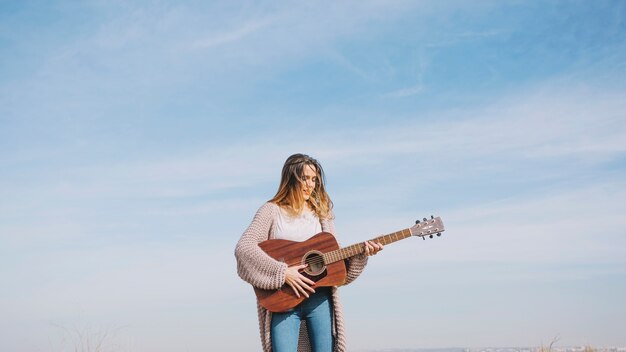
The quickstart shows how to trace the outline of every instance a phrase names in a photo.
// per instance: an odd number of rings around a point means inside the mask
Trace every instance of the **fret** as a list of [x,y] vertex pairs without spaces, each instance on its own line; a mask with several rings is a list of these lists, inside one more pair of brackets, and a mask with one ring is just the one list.
[[[328,264],[332,263],[348,258],[352,257],[359,254],[364,253],[364,248],[363,243],[358,243],[352,245],[329,252],[324,255],[324,262]],[[398,231],[377,237],[369,241],[378,242],[384,245],[387,245],[412,236],[409,228]]]
[[395,232],[372,239],[371,241],[375,242],[379,242],[385,245],[410,237],[411,234],[409,229],[405,229],[400,231]]

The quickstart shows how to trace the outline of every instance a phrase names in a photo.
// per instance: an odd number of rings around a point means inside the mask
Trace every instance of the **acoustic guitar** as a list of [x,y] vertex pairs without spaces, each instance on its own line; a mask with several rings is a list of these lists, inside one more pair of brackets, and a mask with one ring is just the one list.
[[[365,246],[363,242],[340,248],[334,236],[327,232],[321,232],[305,241],[300,242],[278,239],[272,239],[264,241],[259,244],[260,248],[274,259],[284,262],[289,266],[307,264],[307,266],[301,273],[316,283],[315,287],[339,286],[345,283],[347,274],[346,265],[344,260],[365,252]],[[266,290],[254,287],[255,293],[261,306],[272,312],[284,312],[296,306],[307,298],[301,294],[298,298],[290,286],[286,284],[277,290]],[[440,236],[445,229],[440,217],[431,217],[431,219],[418,220],[414,226],[372,239],[371,242],[378,242],[385,245],[413,236],[425,238],[435,235]]]

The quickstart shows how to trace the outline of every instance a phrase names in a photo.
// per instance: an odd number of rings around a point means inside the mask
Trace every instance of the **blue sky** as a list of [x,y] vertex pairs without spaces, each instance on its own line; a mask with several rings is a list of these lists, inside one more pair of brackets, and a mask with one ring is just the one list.
[[109,351],[154,351],[257,350],[259,346],[254,298],[251,289],[236,276],[233,247],[258,207],[275,193],[283,160],[294,152],[308,153],[323,162],[335,208],[338,236],[345,245],[410,226],[415,219],[432,214],[442,216],[448,231],[438,240],[410,239],[384,249],[355,284],[342,288],[351,350],[428,347],[545,346],[557,335],[561,345],[625,346],[626,316],[626,221],[623,216],[626,199],[626,3],[619,1],[483,1],[253,2],[1,1],[0,10],[0,234],[0,351],[67,351],[79,342],[78,332],[94,341],[103,336]]

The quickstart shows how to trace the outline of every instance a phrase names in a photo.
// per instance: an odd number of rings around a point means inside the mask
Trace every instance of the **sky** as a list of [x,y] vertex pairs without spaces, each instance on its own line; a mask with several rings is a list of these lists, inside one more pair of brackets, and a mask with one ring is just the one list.
[[321,161],[334,207],[337,238],[345,246],[411,226],[417,218],[439,215],[447,228],[442,237],[425,241],[414,237],[388,246],[370,261],[361,278],[341,289],[350,351],[413,348],[556,345],[626,346],[626,150],[626,1],[240,1],[4,1],[0,5],[0,350],[13,352],[94,350],[140,352],[229,350],[260,350],[255,300],[251,287],[237,276],[233,247],[259,207],[276,193],[283,161],[292,153],[306,153]]

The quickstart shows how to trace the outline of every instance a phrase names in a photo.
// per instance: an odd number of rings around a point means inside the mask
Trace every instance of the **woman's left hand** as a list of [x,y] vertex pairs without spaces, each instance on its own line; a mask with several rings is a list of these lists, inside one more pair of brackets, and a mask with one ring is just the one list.
[[365,253],[367,256],[371,256],[376,254],[383,249],[383,245],[379,243],[375,243],[371,241],[366,241],[365,244]]

